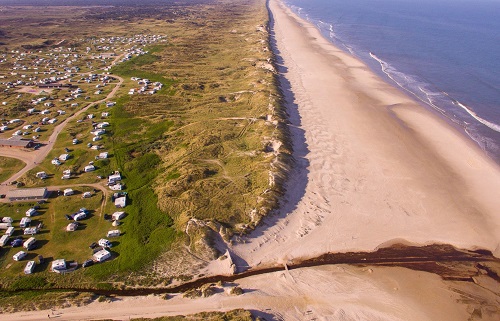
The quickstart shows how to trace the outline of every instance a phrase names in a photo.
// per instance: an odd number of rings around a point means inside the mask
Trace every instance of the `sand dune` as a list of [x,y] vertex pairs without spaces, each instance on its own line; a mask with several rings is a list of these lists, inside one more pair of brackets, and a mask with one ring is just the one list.
[[240,265],[254,266],[263,263],[283,262],[300,257],[308,257],[327,252],[372,250],[393,240],[405,240],[414,244],[448,243],[463,248],[485,248],[500,256],[500,174],[499,167],[462,133],[378,77],[361,62],[333,46],[310,24],[302,20],[276,0],[270,0],[270,7],[274,18],[273,28],[282,77],[282,88],[286,95],[295,147],[296,169],[292,176],[280,212],[265,221],[264,225],[232,247],[232,251],[241,258]]

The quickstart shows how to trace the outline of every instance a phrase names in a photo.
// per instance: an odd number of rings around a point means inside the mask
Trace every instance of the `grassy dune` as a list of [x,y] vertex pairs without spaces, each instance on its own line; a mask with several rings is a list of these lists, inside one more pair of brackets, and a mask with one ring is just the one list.
[[[148,53],[117,65],[110,72],[126,79],[115,97],[116,105],[110,110],[102,104],[88,111],[98,115],[103,111],[110,111],[108,132],[101,142],[110,153],[110,159],[95,161],[97,172],[81,174],[69,183],[99,183],[98,175],[105,175],[114,170],[120,170],[126,183],[130,204],[126,209],[127,216],[120,228],[123,234],[113,247],[116,256],[111,261],[74,272],[63,277],[44,271],[36,273],[43,284],[33,288],[60,287],[121,287],[131,285],[151,286],[169,283],[173,278],[188,279],[205,260],[215,258],[218,253],[209,247],[215,232],[227,240],[233,233],[242,233],[254,227],[264,215],[276,207],[290,151],[287,147],[286,132],[272,65],[273,58],[268,46],[267,13],[264,0],[245,0],[158,7],[121,7],[52,8],[45,14],[54,16],[45,26],[41,19],[47,16],[26,15],[27,24],[18,22],[19,28],[3,29],[7,41],[0,45],[1,50],[33,43],[43,49],[65,38],[65,45],[78,45],[78,41],[92,34],[103,35],[166,34],[168,42],[145,48]],[[76,137],[86,143],[90,138],[89,119],[82,122],[71,121],[60,135],[54,149],[46,160],[22,179],[29,186],[44,186],[69,184],[59,178],[64,166],[78,173],[96,156],[83,144],[71,145],[71,140]],[[65,224],[64,214],[80,205],[56,199],[48,203],[46,213],[41,216],[49,232],[42,237],[48,242],[41,249],[41,254],[55,258],[72,252],[72,258],[80,262],[88,256],[88,243],[110,228],[100,215],[114,212],[111,201],[101,210],[95,203],[96,216],[89,221],[93,234],[80,233],[79,249],[62,249],[69,244],[67,240],[56,246],[51,245]],[[139,77],[161,82],[164,86],[156,95],[128,95],[129,89],[138,86],[130,77]],[[7,289],[16,289],[23,264],[16,264],[2,275],[1,286]],[[73,157],[57,169],[50,163],[50,159],[61,154],[68,145]],[[34,175],[42,170],[55,175],[44,181],[37,180]],[[0,260],[0,266],[10,264],[12,251],[8,249]],[[16,9],[12,7],[2,21],[13,23]],[[74,18],[66,31],[56,27],[69,17]],[[27,25],[36,26],[40,36],[36,38],[27,32]],[[0,208],[7,213],[11,208]]]

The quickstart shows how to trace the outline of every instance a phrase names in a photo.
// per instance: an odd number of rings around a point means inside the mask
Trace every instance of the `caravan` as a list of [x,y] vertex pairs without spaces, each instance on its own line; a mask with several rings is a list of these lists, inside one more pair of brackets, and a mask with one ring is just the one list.
[[28,250],[30,250],[34,248],[35,247],[36,239],[33,237],[31,237],[23,243],[23,247],[27,249]]

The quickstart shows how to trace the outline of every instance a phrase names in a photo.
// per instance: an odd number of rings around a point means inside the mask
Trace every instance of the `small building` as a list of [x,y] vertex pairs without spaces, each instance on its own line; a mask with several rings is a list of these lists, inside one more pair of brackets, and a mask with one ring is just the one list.
[[[19,135],[14,136],[16,137],[12,137],[8,139],[0,139],[0,147],[2,146],[6,147],[27,148],[31,148],[35,145],[33,140],[22,139]],[[19,133],[22,134],[22,131]]]
[[112,214],[112,220],[116,221],[121,219],[125,217],[125,212],[116,212]]
[[93,255],[93,260],[97,262],[102,262],[106,260],[111,257],[111,253],[108,251],[104,249],[97,252]]
[[29,261],[26,265],[24,269],[24,273],[26,274],[30,274],[33,273],[34,269],[36,265],[35,261],[31,260],[33,261]]
[[40,200],[47,199],[48,195],[48,191],[46,187],[41,187],[43,188],[32,188],[16,189],[12,190],[7,193],[7,198],[11,201],[36,200]]
[[63,192],[63,195],[66,196],[70,196],[74,194],[74,190],[71,189],[71,188],[67,188],[69,189],[65,189]]

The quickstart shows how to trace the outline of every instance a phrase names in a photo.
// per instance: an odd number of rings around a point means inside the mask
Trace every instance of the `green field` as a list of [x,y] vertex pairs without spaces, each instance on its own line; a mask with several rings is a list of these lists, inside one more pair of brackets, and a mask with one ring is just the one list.
[[17,159],[5,157],[0,157],[0,182],[3,182],[23,168],[26,164],[23,162]]

